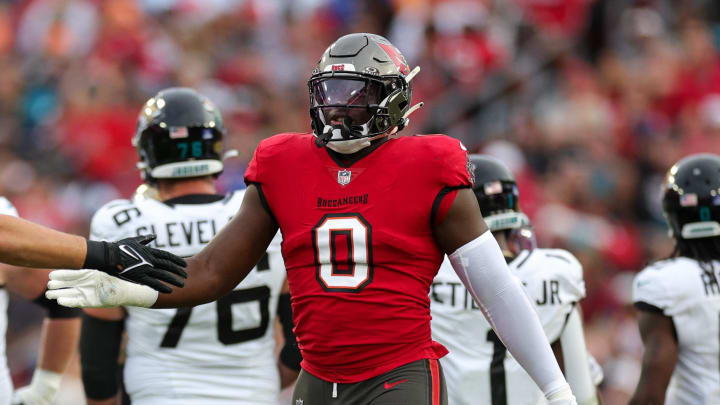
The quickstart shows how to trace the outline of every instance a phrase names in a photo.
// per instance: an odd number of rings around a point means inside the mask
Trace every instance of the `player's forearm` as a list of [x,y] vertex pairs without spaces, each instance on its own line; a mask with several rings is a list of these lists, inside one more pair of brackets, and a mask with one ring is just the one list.
[[158,298],[152,308],[171,308],[193,306],[199,305],[214,301],[228,293],[237,283],[233,284],[228,280],[223,281],[220,270],[216,270],[215,263],[207,260],[207,256],[199,255],[186,260],[188,265],[186,269],[188,276],[185,287],[181,288],[174,288],[171,294],[159,294]]
[[280,361],[278,361],[278,367],[281,383],[281,389],[285,388],[293,384],[297,379],[299,375],[299,371],[290,368],[285,365]]
[[536,313],[528,299],[519,281],[510,273],[499,247],[491,234],[487,232],[478,238],[461,247],[449,256],[454,269],[473,296],[495,331],[507,348],[528,373],[544,393],[548,396],[567,385],[548,342]]
[[665,400],[665,393],[677,362],[678,352],[677,342],[674,336],[674,324],[671,318],[661,313],[639,311],[638,320],[640,332],[645,348],[640,379],[630,405],[644,405],[663,404]]
[[42,344],[39,355],[38,366],[35,370],[30,385],[17,389],[13,394],[13,403],[36,404],[49,404],[53,402],[61,385],[62,376],[72,356],[77,343],[79,331],[79,319],[57,319],[47,319],[43,325]]
[[213,301],[226,294],[246,277],[263,255],[278,229],[278,225],[262,206],[256,186],[251,185],[247,191],[240,209],[230,222],[198,254],[187,260],[187,269],[188,277],[184,288],[175,290],[170,294],[160,294],[153,307],[158,308],[193,306]]
[[664,361],[661,357],[665,355],[646,347],[646,351],[643,361],[643,366],[640,379],[638,385],[629,405],[660,405],[665,403],[665,395],[669,379],[663,373],[657,371],[665,369]]
[[81,323],[80,318],[69,318],[65,319],[60,318],[56,319],[45,319],[43,324],[42,341],[38,362],[38,368],[61,374],[65,371],[73,356],[79,339]]
[[654,388],[648,387],[648,389],[641,389],[635,392],[633,396],[628,405],[661,405],[665,403],[665,391],[660,392]]
[[20,266],[30,267],[61,268],[76,269],[81,268],[84,262],[86,253],[86,240],[82,237],[53,230],[22,219],[0,214],[0,262]]

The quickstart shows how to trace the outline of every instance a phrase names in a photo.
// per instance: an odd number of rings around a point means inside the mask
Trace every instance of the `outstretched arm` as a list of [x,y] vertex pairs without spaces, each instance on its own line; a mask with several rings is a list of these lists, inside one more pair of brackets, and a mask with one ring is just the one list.
[[48,268],[60,268],[77,269],[81,268],[85,260],[86,252],[86,240],[82,237],[61,232],[12,216],[0,214],[0,262],[18,266]]
[[161,292],[169,292],[170,288],[158,280],[182,287],[184,282],[178,277],[186,277],[182,267],[186,263],[181,259],[167,252],[146,246],[155,236],[142,236],[124,239],[117,242],[107,242],[89,241],[82,237],[53,230],[16,217],[0,214],[0,262],[17,266],[30,267],[77,269],[97,269],[116,277],[147,285]]
[[278,229],[278,225],[263,206],[256,185],[249,185],[238,213],[232,219],[201,252],[187,260],[188,281],[184,288],[174,289],[172,293],[161,295],[152,307],[159,308],[194,306],[213,301],[231,291],[252,269],[262,257]]
[[141,283],[133,283],[95,271],[75,271],[59,270],[51,273],[47,297],[58,301],[62,305],[73,307],[94,307],[135,306],[161,308],[194,306],[213,301],[228,293],[248,274],[261,258],[277,231],[278,225],[262,205],[258,191],[252,184],[246,193],[241,207],[236,215],[208,245],[195,256],[187,260],[188,281],[186,287],[173,289],[159,282],[169,292],[163,295]]
[[470,189],[460,189],[446,216],[435,228],[435,237],[438,244],[448,254],[454,269],[483,312],[497,334],[508,349],[533,379],[543,392],[551,405],[575,404],[575,400],[554,356],[535,311],[528,299],[520,283],[510,272],[500,249],[497,243],[482,219],[476,198]]

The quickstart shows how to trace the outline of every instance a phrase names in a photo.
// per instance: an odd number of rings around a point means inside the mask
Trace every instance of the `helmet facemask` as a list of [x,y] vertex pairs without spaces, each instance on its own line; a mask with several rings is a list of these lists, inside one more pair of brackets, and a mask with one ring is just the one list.
[[313,128],[319,144],[327,145],[332,148],[338,147],[340,153],[352,153],[368,145],[372,139],[389,134],[396,127],[403,124],[402,119],[393,122],[390,108],[405,109],[409,103],[405,96],[411,94],[409,84],[401,77],[385,77],[353,72],[327,72],[313,75],[308,84],[310,92],[311,104],[310,111]]
[[408,125],[408,115],[422,106],[422,102],[411,107],[412,94],[411,81],[419,71],[419,66],[411,70],[400,52],[384,37],[368,33],[352,33],[340,38],[327,48],[321,57],[308,82],[310,97],[310,109],[311,121],[317,145],[347,154],[356,152],[370,145],[372,140],[394,134]]

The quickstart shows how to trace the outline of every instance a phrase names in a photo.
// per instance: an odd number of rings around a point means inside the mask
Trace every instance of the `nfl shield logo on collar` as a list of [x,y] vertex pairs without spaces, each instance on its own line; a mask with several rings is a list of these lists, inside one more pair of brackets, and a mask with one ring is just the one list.
[[342,186],[346,185],[350,182],[351,178],[351,171],[347,170],[348,169],[345,169],[338,171],[337,182]]

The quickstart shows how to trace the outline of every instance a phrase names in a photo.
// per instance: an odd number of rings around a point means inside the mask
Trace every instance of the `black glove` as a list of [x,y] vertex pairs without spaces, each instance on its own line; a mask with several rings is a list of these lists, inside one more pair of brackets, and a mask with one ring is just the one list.
[[180,287],[184,287],[184,281],[180,278],[187,278],[187,274],[183,268],[187,265],[184,260],[168,252],[145,246],[155,239],[156,235],[146,235],[121,240],[116,242],[109,242],[87,241],[87,253],[83,268],[90,269],[97,269],[113,276],[150,287],[162,293],[169,293],[173,290],[161,281]]

